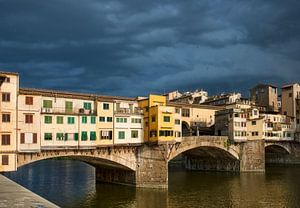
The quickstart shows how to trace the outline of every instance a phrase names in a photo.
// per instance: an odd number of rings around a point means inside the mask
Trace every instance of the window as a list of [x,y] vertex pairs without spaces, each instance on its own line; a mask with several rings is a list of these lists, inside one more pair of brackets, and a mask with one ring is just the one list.
[[180,125],[180,123],[181,123],[179,119],[175,119],[175,123],[176,125]]
[[142,121],[142,119],[136,118],[132,118],[131,121],[131,123],[141,123]]
[[10,102],[10,93],[3,92],[2,95],[2,101],[5,102]]
[[138,131],[136,130],[132,130],[131,133],[131,138],[138,138]]
[[74,135],[74,140],[77,141],[78,141],[79,137],[79,134],[77,133],[72,134]]
[[52,133],[44,133],[44,140],[52,140]]
[[52,108],[52,100],[43,100],[43,108]]
[[21,133],[20,136],[20,143],[23,144],[32,144],[32,143],[36,144],[37,142],[37,133]]
[[103,139],[111,140],[112,138],[112,131],[100,131],[100,139],[104,140]]
[[173,131],[166,130],[163,130],[159,131],[159,136],[173,136]]
[[81,134],[81,140],[84,141],[88,140],[87,132],[86,131],[82,131]]
[[9,165],[9,156],[7,155],[2,155],[2,165]]
[[298,119],[296,119],[297,124],[300,124],[300,120]]
[[92,108],[92,104],[90,103],[84,102],[84,109],[89,110],[93,109]]
[[105,110],[109,110],[109,104],[107,103],[103,103],[103,109]]
[[96,122],[96,117],[95,116],[91,116],[91,124],[95,124]]
[[112,122],[112,117],[107,117],[107,122]]
[[25,115],[25,123],[30,124],[34,123],[33,122],[33,115],[29,114]]
[[151,131],[150,132],[150,137],[156,137],[157,135],[157,131],[153,130]]
[[105,122],[105,117],[99,117],[99,121],[101,122]]
[[3,134],[1,137],[1,145],[10,145],[10,135],[8,134]]
[[65,104],[65,112],[68,113],[72,113],[73,109],[73,102],[69,101],[66,101]]
[[119,131],[118,134],[118,139],[125,139],[125,132],[123,131]]
[[51,124],[52,122],[52,116],[45,116],[44,120],[45,118],[44,123],[47,124]]
[[258,115],[258,114],[257,110],[254,110],[253,113],[254,115]]
[[120,118],[116,118],[116,122],[119,123],[127,123],[127,118],[119,117]]
[[256,121],[252,121],[252,125],[256,125]]
[[180,109],[179,108],[175,108],[175,113],[180,114]]
[[289,97],[292,97],[292,93],[289,93]]
[[156,121],[156,116],[154,114],[151,118],[151,121],[154,122]]
[[56,120],[57,122],[57,124],[63,124],[63,116],[57,116]]
[[74,124],[75,122],[75,118],[73,117],[68,117],[68,124]]
[[182,116],[185,117],[190,117],[190,109],[182,109]]
[[85,124],[87,123],[87,116],[82,116],[82,123]]
[[4,81],[4,82],[9,83],[10,83],[10,77],[6,77]]
[[2,122],[6,122],[6,123],[10,122],[10,114],[4,113],[2,115]]
[[63,139],[64,141],[64,134],[62,133],[56,133],[56,140],[62,141]]
[[91,141],[95,141],[96,139],[96,132],[95,131],[91,131],[90,134],[90,139]]
[[26,96],[25,99],[25,104],[28,105],[33,105],[33,97],[30,96]]
[[164,121],[165,122],[170,122],[170,116],[165,116],[163,117]]

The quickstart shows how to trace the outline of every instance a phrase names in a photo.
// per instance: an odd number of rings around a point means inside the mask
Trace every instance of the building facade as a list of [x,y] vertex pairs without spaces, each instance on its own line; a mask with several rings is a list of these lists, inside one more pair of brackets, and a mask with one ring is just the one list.
[[17,131],[18,127],[17,114],[18,95],[19,85],[19,75],[16,73],[8,73],[0,72],[0,90],[1,94],[0,111],[1,115],[0,124],[0,135],[1,139],[0,150],[0,171],[11,171],[16,169],[16,160],[17,140]]
[[262,106],[266,108],[267,112],[279,112],[278,105],[278,89],[276,86],[272,85],[263,84],[259,84],[255,86],[250,90],[250,99],[257,105]]

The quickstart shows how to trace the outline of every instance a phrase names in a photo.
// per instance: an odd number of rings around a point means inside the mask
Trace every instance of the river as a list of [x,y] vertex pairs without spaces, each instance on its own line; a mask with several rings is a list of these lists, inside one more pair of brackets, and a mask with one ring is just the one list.
[[71,160],[44,160],[19,168],[17,172],[3,174],[27,188],[62,207],[103,207],[132,208],[136,207],[147,208],[162,208],[167,207],[171,208],[204,207],[247,207],[251,208],[262,207],[300,207],[300,166],[278,167],[268,167],[265,173],[239,173],[217,172],[195,172],[180,170],[173,170],[169,172],[169,190],[138,189],[126,186],[107,184],[96,184],[94,168],[82,162]]

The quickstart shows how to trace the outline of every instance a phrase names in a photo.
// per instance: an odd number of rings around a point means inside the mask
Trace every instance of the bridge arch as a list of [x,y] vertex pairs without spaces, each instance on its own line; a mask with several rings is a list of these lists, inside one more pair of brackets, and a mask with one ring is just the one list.
[[269,153],[284,154],[291,154],[291,150],[288,146],[278,143],[274,144],[276,143],[270,143],[265,145],[265,153]]
[[107,148],[107,149],[99,151],[100,150],[82,150],[78,151],[70,150],[55,150],[43,151],[39,153],[18,153],[17,158],[17,166],[18,168],[31,163],[36,162],[47,159],[60,158],[64,157],[82,161],[96,167],[101,166],[112,168],[128,170],[132,171],[136,171],[135,151],[125,149],[121,149],[116,151],[115,150],[111,150]]
[[188,151],[200,148],[204,148],[219,149],[219,150],[229,154],[229,155],[238,160],[240,159],[239,154],[239,150],[235,148],[231,147],[227,144],[227,140],[225,140],[222,142],[216,143],[212,141],[205,141],[197,143],[190,142],[192,143],[184,145],[180,145],[177,149],[172,151],[168,159],[168,161],[170,161],[179,155]]

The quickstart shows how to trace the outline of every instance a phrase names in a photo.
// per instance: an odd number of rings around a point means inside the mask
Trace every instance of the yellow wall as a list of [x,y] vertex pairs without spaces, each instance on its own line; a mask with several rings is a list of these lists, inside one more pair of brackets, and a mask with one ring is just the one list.
[[[247,125],[246,123],[247,129],[247,140],[259,140],[263,139],[264,135],[263,137],[263,128],[264,122],[262,117],[261,119],[249,120],[247,120]],[[258,133],[257,137],[256,135],[252,136],[252,132],[258,132]],[[253,126],[252,121],[256,121],[256,125],[254,125]]]
[[[167,107],[166,104],[166,98],[165,96],[155,95],[149,95],[149,99],[144,99],[139,101],[139,107],[143,108],[144,112],[144,141],[149,141],[153,142],[162,141],[167,141],[174,140],[175,136],[174,129],[174,115],[175,108],[173,107]],[[159,136],[161,130],[166,130],[173,131],[173,136]],[[170,118],[170,122],[164,122],[164,116],[169,116]],[[150,132],[156,132],[155,136]],[[153,117],[155,118],[153,122]]]
[[[102,101],[98,101],[97,104],[97,116],[96,121],[97,129],[96,133],[97,137],[96,144],[99,145],[112,145],[114,140],[114,103],[112,102]],[[100,139],[100,132],[103,131],[112,131],[112,138],[111,140],[105,139]],[[103,109],[103,104],[105,103],[109,104],[109,109]],[[100,122],[99,118],[101,117],[105,117],[105,122]],[[107,122],[107,117],[112,117],[112,122]]]

